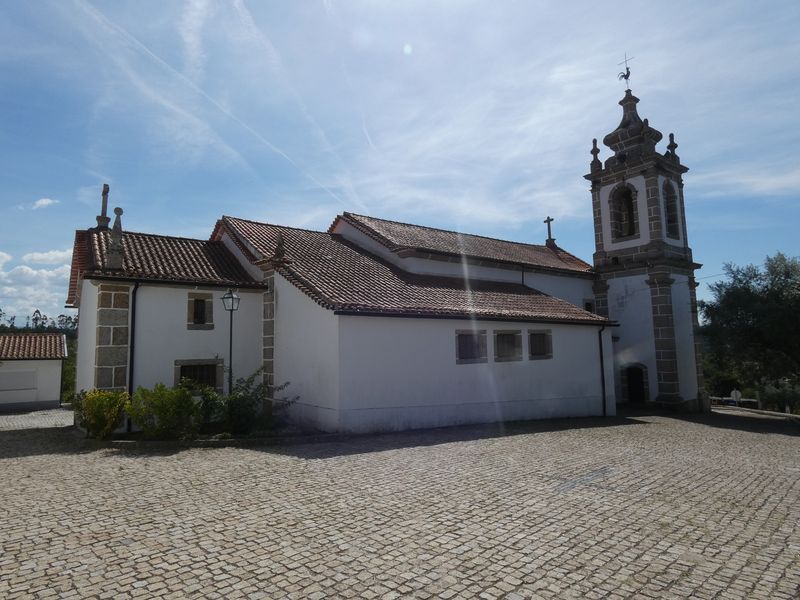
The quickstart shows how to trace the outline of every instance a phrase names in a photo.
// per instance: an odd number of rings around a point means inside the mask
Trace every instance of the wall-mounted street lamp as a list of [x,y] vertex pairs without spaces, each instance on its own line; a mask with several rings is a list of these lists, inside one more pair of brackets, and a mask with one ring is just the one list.
[[226,293],[222,296],[222,300],[225,310],[229,312],[230,316],[229,339],[229,364],[228,387],[228,394],[232,393],[233,388],[232,385],[233,380],[232,361],[233,320],[233,313],[239,309],[240,297],[233,290],[229,288]]

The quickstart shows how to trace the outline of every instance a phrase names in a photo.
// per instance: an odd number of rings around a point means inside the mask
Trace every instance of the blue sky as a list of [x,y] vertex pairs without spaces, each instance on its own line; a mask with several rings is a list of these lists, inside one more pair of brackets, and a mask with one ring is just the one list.
[[554,235],[561,246],[589,261],[594,248],[587,174],[592,143],[617,127],[624,86],[616,77],[624,52],[633,57],[631,87],[640,100],[639,113],[665,134],[674,132],[682,162],[691,169],[684,179],[689,240],[701,269],[701,298],[726,261],[755,264],[779,250],[797,257],[800,205],[800,2],[745,2],[412,2],[336,1],[258,2],[243,0],[100,2],[67,1],[0,3],[0,309],[24,316],[37,307],[53,316],[63,311],[74,230],[93,226],[104,181],[111,185],[110,206],[124,207],[123,226],[130,230],[206,238],[221,214],[324,230],[342,210],[526,242],[544,243],[546,215],[555,216]]

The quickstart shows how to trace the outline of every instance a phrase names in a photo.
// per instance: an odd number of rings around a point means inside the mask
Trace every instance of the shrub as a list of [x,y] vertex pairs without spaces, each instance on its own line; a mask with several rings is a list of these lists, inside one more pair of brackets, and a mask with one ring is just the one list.
[[189,391],[194,398],[199,398],[199,414],[202,425],[207,426],[216,423],[222,422],[226,419],[227,409],[227,404],[226,397],[217,392],[214,388],[209,386],[199,385],[190,379],[186,378],[182,378],[180,382],[180,387]]
[[151,390],[139,387],[127,403],[126,410],[134,424],[141,429],[147,438],[187,438],[194,437],[198,431],[200,419],[200,408],[193,398],[191,391],[184,387],[168,388],[162,384],[158,384]]
[[78,424],[86,429],[89,436],[101,439],[109,439],[121,420],[128,396],[125,392],[102,390],[92,390],[87,392],[82,392],[75,396],[73,406],[78,419]]
[[267,397],[268,386],[264,382],[258,383],[254,382],[262,370],[258,370],[246,379],[239,378],[234,385],[233,391],[226,398],[226,415],[227,427],[230,432],[236,434],[248,433],[263,421],[263,416],[264,401]]

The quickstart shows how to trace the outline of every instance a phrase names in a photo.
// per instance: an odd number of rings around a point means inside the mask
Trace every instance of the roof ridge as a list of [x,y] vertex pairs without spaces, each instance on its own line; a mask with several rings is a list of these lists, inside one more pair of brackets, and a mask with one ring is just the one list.
[[522,242],[482,235],[481,234],[465,233],[454,230],[421,225],[366,215],[362,215],[345,211],[343,215],[355,217],[362,217],[401,225],[430,230],[483,239],[544,249],[551,249],[544,244],[534,244],[526,242]]
[[223,220],[227,219],[232,220],[236,220],[261,225],[280,228],[313,233],[318,233],[327,235],[331,235],[329,232],[306,228],[278,224],[261,221],[257,221],[253,219],[249,219],[227,215],[224,215],[220,218]]
[[[216,242],[215,240],[196,238],[192,238],[184,236],[175,236],[171,235],[141,232],[127,230],[123,230],[123,235],[134,235],[155,238],[166,238],[178,240],[190,241],[203,243]],[[90,233],[103,233],[92,229],[77,231],[86,231]]]

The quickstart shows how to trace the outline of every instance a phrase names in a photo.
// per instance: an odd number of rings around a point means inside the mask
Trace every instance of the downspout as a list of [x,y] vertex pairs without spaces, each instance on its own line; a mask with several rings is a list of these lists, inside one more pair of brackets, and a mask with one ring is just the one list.
[[606,327],[604,324],[598,332],[598,340],[601,376],[602,398],[602,416],[607,417],[606,394],[606,385],[604,363],[604,358],[602,334]]
[[[128,380],[127,390],[129,395],[132,395],[133,391],[135,356],[135,342],[136,320],[137,295],[140,283],[135,281],[131,297],[130,308],[131,314],[129,336],[129,357]],[[132,430],[131,419],[127,418],[126,428],[129,433]]]

